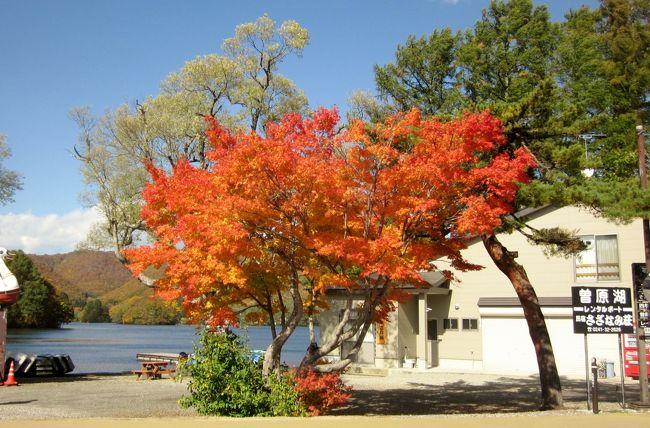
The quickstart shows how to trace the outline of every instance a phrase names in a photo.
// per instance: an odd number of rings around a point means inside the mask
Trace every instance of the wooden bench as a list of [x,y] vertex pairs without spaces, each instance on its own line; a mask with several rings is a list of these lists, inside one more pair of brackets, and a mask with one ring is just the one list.
[[176,375],[176,369],[172,368],[165,368],[167,369],[162,369],[157,373],[160,375],[167,374],[171,379],[175,379]]
[[147,361],[141,363],[141,370],[131,370],[132,374],[136,374],[137,376],[136,380],[139,380],[144,377],[146,379],[161,379],[163,374],[167,374],[172,380],[175,376],[176,368],[169,368],[167,362],[151,362]]
[[145,379],[148,379],[153,377],[154,375],[153,371],[147,370],[131,370],[132,374],[137,374],[137,376],[136,380],[140,380],[143,375]]

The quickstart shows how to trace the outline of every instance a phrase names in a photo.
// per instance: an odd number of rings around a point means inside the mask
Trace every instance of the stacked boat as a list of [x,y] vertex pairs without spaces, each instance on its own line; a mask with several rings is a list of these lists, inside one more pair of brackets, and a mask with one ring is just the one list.
[[0,307],[7,307],[16,303],[20,295],[20,289],[16,278],[12,272],[7,267],[4,260],[10,258],[8,251],[4,248],[0,247]]
[[14,361],[14,368],[16,376],[60,376],[73,371],[75,367],[69,355],[65,354],[54,355],[50,354],[40,355],[28,354],[20,352],[11,352],[6,355],[5,364],[5,373],[7,372],[11,361]]

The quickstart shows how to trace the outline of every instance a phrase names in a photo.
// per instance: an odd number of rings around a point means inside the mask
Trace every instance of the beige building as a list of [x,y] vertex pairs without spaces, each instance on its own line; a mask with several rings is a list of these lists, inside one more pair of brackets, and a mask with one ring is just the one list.
[[[492,263],[480,240],[474,240],[464,252],[467,261],[485,266],[481,271],[456,272],[457,281],[448,281],[436,272],[421,274],[430,285],[427,289],[407,289],[413,297],[399,304],[386,323],[373,326],[366,336],[356,364],[384,368],[413,367],[422,368],[477,369],[485,372],[531,374],[538,372],[535,354],[521,307],[510,282]],[[575,231],[590,247],[575,258],[547,257],[542,248],[532,245],[519,233],[499,235],[499,239],[510,251],[518,253],[517,261],[525,267],[539,298],[553,345],[560,376],[581,377],[585,372],[584,336],[572,332],[571,287],[582,285],[592,287],[632,287],[631,262],[644,262],[644,255],[641,220],[626,224],[616,224],[597,217],[585,210],[573,207],[531,209],[529,225],[536,228],[561,226]],[[616,334],[588,335],[589,357],[615,361],[618,368],[618,338]],[[343,299],[336,289],[327,292],[332,307],[321,315],[321,337],[326,340],[340,316]],[[341,358],[341,348],[330,355],[332,359]],[[343,353],[350,345],[345,343],[342,348]]]

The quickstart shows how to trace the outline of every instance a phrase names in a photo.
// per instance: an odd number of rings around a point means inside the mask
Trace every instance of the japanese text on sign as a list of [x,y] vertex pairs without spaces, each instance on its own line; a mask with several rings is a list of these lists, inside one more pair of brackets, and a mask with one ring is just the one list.
[[634,296],[636,300],[637,308],[638,325],[646,329],[650,328],[650,304],[645,296],[644,289],[650,289],[648,274],[645,261],[642,263],[632,263],[632,271],[634,290]]
[[638,320],[640,327],[650,327],[650,303],[646,300],[645,295],[642,284],[640,285],[635,285],[635,294],[637,306],[638,316],[639,320]]
[[629,288],[595,287],[572,287],[572,300],[574,333],[587,334],[616,334],[633,332],[633,314],[631,292]]

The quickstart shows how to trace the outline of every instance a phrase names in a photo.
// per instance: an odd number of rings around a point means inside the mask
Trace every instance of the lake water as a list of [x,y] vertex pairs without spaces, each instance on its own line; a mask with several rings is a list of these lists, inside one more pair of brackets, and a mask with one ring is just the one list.
[[[151,352],[177,353],[182,352],[191,353],[198,340],[196,327],[183,325],[169,326],[147,326],[100,323],[69,323],[58,329],[9,329],[7,340],[7,351],[34,354],[69,354],[75,366],[74,373],[120,373],[137,368],[136,353]],[[309,343],[308,328],[299,326],[283,349],[282,360],[290,365],[298,365]],[[265,349],[271,341],[270,327],[265,326],[234,330],[237,334],[248,337],[248,342],[251,349]]]

